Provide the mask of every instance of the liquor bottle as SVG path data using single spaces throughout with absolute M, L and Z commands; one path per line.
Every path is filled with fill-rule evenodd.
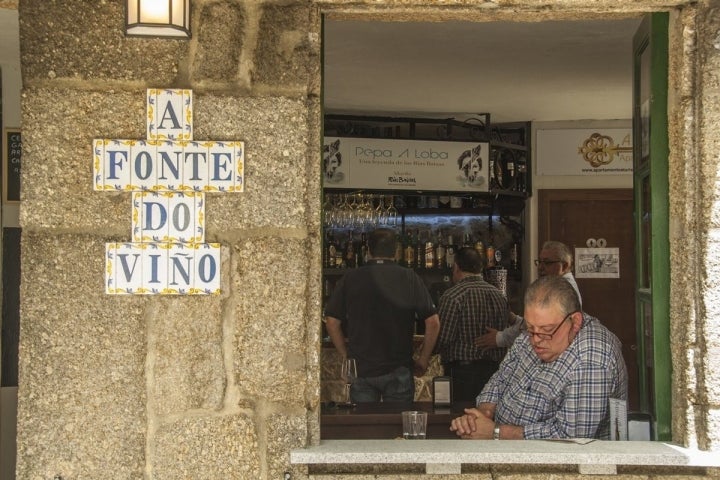
M 517 190 L 521 192 L 527 192 L 527 176 L 526 178 L 527 170 L 527 165 L 525 160 L 523 157 L 517 164 L 517 176 L 516 180 Z
M 464 235 L 462 247 L 472 247 L 473 245 L 471 240 L 471 236 L 469 233 L 465 233 Z
M 489 190 L 493 190 L 496 189 L 495 175 L 494 168 L 494 160 L 492 152 L 491 152 L 489 157 L 488 164 L 489 169 L 488 178 L 489 176 L 488 186 Z
M 415 268 L 415 246 L 411 234 L 405 235 L 404 258 L 404 265 L 410 268 Z
M 492 268 L 496 266 L 496 253 L 495 248 L 491 245 L 489 245 L 486 250 L 487 266 L 487 268 Z
M 414 258 L 414 262 L 415 268 L 425 268 L 425 253 L 424 242 L 421 241 L 419 229 L 416 232 L 414 240 L 415 245 Z
M 425 254 L 424 263 L 426 269 L 432 269 L 435 264 L 435 247 L 430 236 L 425 243 Z
M 479 255 L 481 261 L 481 265 L 484 269 L 485 260 L 485 256 L 486 254 L 483 242 L 481 240 L 479 236 L 478 238 L 474 245 L 475 250 L 476 250 Z
M 344 257 L 345 267 L 350 268 L 354 268 L 357 266 L 356 253 L 355 247 L 356 247 L 354 238 L 353 231 L 351 231 L 344 250 Z
M 503 190 L 507 188 L 506 183 L 508 181 L 504 177 L 504 173 L 507 169 L 506 162 L 503 154 L 503 150 L 495 150 L 491 152 L 490 168 L 491 166 L 490 183 L 490 190 Z
M 452 235 L 448 235 L 448 241 L 446 247 L 446 268 L 452 268 L 454 264 L 455 249 L 456 247 L 453 242 L 453 238 Z
M 516 180 L 515 163 L 514 157 L 510 156 L 506 164 L 508 175 L 508 190 L 517 190 Z
M 332 231 L 328 231 L 327 236 L 326 246 L 325 253 L 325 268 L 334 268 L 336 260 L 337 245 L 335 241 L 334 235 Z
M 396 240 L 395 254 L 394 258 L 396 263 L 400 265 L 404 265 L 404 246 L 403 242 L 405 237 L 398 236 Z
M 345 251 L 347 243 L 343 244 L 340 240 L 339 242 L 338 240 L 336 248 L 336 257 L 335 268 L 346 268 L 345 255 Z
M 361 235 L 360 254 L 358 258 L 359 262 L 359 265 L 363 265 L 367 264 L 368 258 L 368 249 L 366 233 L 362 232 Z
M 435 254 L 435 268 L 446 268 L 446 248 L 443 242 L 441 233 L 438 231 L 435 247 L 436 247 Z
M 510 263 L 511 269 L 515 271 L 519 269 L 519 254 L 518 245 L 517 243 L 513 243 L 510 252 Z

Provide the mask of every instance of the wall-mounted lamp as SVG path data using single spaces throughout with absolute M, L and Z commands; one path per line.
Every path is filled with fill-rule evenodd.
M 127 0 L 126 21 L 126 36 L 135 36 L 188 38 L 191 36 L 190 29 L 190 0 Z

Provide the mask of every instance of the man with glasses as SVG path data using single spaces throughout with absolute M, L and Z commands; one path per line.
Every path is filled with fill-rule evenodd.
M 560 276 L 570 283 L 576 291 L 582 306 L 582 299 L 576 282 L 572 272 L 573 257 L 571 251 L 564 243 L 557 241 L 546 241 L 543 245 L 538 258 L 534 262 L 538 270 L 538 277 L 551 276 Z M 475 346 L 485 349 L 491 349 L 501 347 L 510 347 L 518 336 L 523 325 L 522 317 L 510 312 L 510 326 L 503 330 L 499 330 L 492 328 L 486 328 L 487 333 L 475 338 Z
M 525 333 L 514 343 L 497 372 L 486 385 L 476 401 L 477 408 L 466 409 L 464 415 L 453 420 L 450 427 L 460 438 L 481 439 L 610 438 L 609 398 L 627 400 L 627 370 L 623 359 L 619 340 L 595 318 L 583 313 L 577 293 L 567 281 L 558 276 L 543 276 L 533 283 L 525 294 Z

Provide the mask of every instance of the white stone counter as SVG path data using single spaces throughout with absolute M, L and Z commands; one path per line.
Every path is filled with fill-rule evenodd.
M 665 443 L 645 441 L 593 441 L 583 444 L 568 441 L 546 440 L 415 440 L 322 440 L 319 445 L 291 451 L 290 460 L 294 464 L 425 464 L 427 474 L 461 474 L 461 464 L 534 464 L 577 465 L 580 474 L 617 474 L 617 465 L 660 465 L 714 467 L 720 466 L 720 454 L 688 449 Z

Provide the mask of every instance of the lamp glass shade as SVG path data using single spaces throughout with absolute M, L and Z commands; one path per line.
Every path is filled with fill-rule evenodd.
M 127 0 L 126 36 L 135 36 L 190 38 L 190 0 Z

